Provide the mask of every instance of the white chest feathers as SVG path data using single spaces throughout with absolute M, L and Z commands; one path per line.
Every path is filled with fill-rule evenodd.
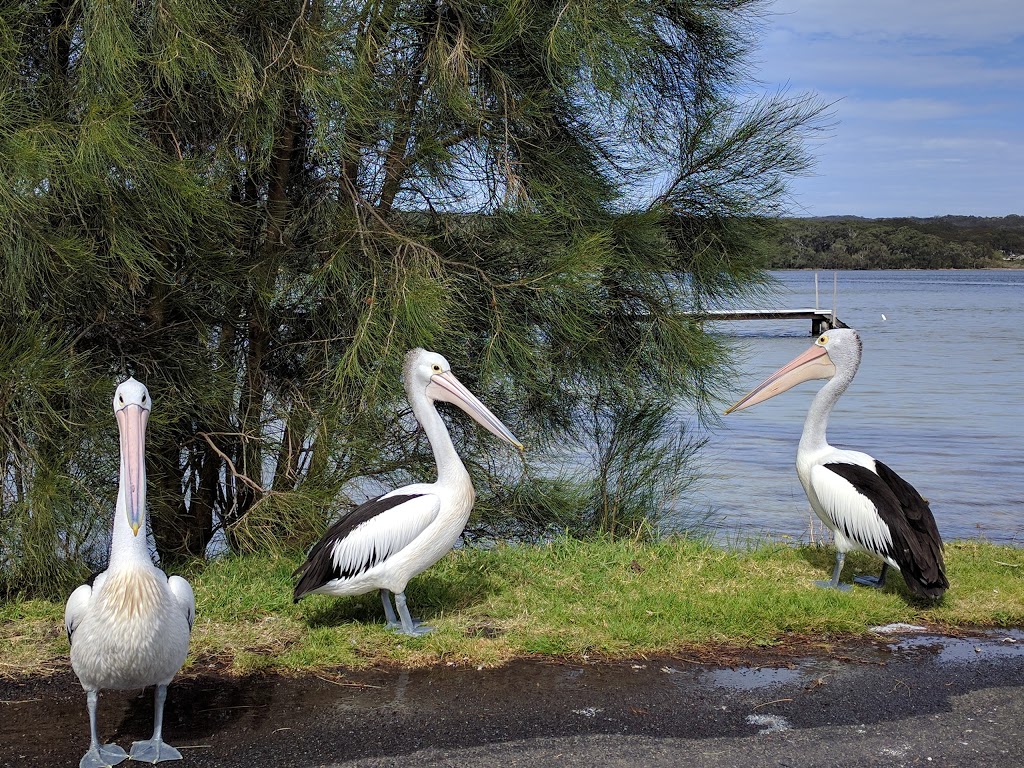
M 190 631 L 188 607 L 182 604 L 168 586 L 166 575 L 154 568 L 132 567 L 107 572 L 98 577 L 87 606 L 72 636 L 71 659 L 73 668 L 85 688 L 131 689 L 169 682 L 181 667 L 187 655 Z

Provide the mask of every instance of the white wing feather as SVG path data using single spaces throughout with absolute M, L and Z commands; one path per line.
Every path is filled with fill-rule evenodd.
M 83 584 L 74 590 L 70 596 L 66 604 L 64 622 L 67 633 L 70 640 L 74 632 L 87 610 L 92 597 L 93 587 L 88 584 Z
M 332 560 L 335 567 L 342 573 L 360 570 L 371 558 L 376 562 L 403 549 L 427 529 L 436 518 L 440 509 L 440 498 L 432 493 L 410 499 L 377 515 L 355 528 L 346 536 L 333 545 Z
M 193 590 L 187 581 L 179 576 L 175 575 L 168 578 L 168 587 L 183 609 L 186 613 L 190 632 L 194 624 L 195 616 L 195 602 Z
M 842 533 L 871 552 L 882 554 L 891 552 L 893 547 L 891 534 L 888 527 L 880 517 L 873 502 L 855 489 L 849 481 L 822 465 L 812 467 L 810 475 L 811 485 L 828 516 Z

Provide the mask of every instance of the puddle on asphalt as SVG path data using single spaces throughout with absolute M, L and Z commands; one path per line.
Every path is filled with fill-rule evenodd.
M 897 653 L 927 651 L 935 654 L 939 662 L 947 663 L 1024 657 L 1024 629 L 993 630 L 976 636 L 966 637 L 949 637 L 927 634 L 904 637 L 887 645 L 887 650 Z
M 875 628 L 875 634 L 885 638 L 877 647 L 874 657 L 880 663 L 891 660 L 893 655 L 927 653 L 933 654 L 939 663 L 958 663 L 1024 657 L 1024 630 L 1015 629 L 991 631 L 968 637 L 947 637 L 929 633 L 924 628 L 911 625 L 891 625 Z M 762 667 L 744 666 L 709 670 L 699 673 L 698 682 L 704 686 L 741 691 L 750 691 L 792 685 L 809 685 L 843 671 L 845 662 L 823 658 L 807 658 L 787 666 L 777 667 Z
M 816 658 L 799 661 L 792 666 L 780 667 L 756 667 L 744 666 L 709 670 L 701 674 L 700 683 L 707 686 L 729 689 L 737 691 L 749 691 L 777 687 L 789 684 L 812 683 L 837 671 L 841 665 L 839 662 Z
M 767 668 L 739 667 L 738 668 L 714 670 L 703 675 L 703 683 L 714 687 L 745 691 L 773 687 L 795 682 L 801 678 L 803 674 L 799 668 Z

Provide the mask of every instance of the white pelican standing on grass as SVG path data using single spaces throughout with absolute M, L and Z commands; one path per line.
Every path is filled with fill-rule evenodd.
M 293 594 L 296 602 L 307 594 L 356 595 L 379 589 L 389 628 L 410 635 L 422 635 L 431 630 L 411 619 L 404 593 L 408 581 L 438 561 L 453 547 L 467 523 L 476 496 L 471 481 L 434 403 L 439 400 L 456 405 L 495 435 L 522 451 L 523 447 L 506 426 L 456 378 L 444 356 L 418 348 L 406 354 L 403 376 L 408 400 L 431 445 L 437 466 L 438 478 L 435 483 L 419 483 L 405 486 L 358 506 L 333 525 L 311 549 L 306 560 L 294 573 L 300 577 Z M 392 607 L 389 592 L 394 594 L 398 617 Z
M 810 379 L 829 379 L 815 397 L 806 418 L 797 454 L 797 472 L 812 508 L 825 525 L 833 531 L 837 552 L 832 581 L 816 583 L 821 586 L 847 590 L 851 587 L 838 583 L 847 551 L 860 550 L 883 560 L 880 577 L 856 577 L 856 583 L 882 588 L 888 567 L 898 568 L 910 590 L 919 596 L 938 599 L 949 586 L 944 570 L 941 539 L 928 503 L 913 487 L 883 463 L 864 453 L 834 448 L 826 440 L 827 421 L 832 408 L 850 384 L 860 364 L 862 347 L 860 337 L 854 329 L 835 329 L 821 335 L 810 349 L 774 373 L 725 413 L 746 409 Z
M 120 433 L 120 477 L 108 567 L 91 584 L 83 584 L 72 593 L 65 608 L 65 623 L 71 647 L 71 664 L 87 694 L 91 733 L 90 748 L 81 759 L 79 768 L 99 768 L 118 764 L 126 758 L 153 763 L 181 759 L 179 751 L 162 741 L 162 720 L 167 687 L 186 659 L 195 610 L 193 592 L 187 581 L 177 576 L 168 577 L 152 563 L 147 546 L 146 512 L 145 432 L 151 405 L 148 389 L 132 377 L 116 388 L 113 405 Z M 134 689 L 156 685 L 153 735 L 150 740 L 133 743 L 130 754 L 115 744 L 100 745 L 97 733 L 97 702 L 99 689 Z

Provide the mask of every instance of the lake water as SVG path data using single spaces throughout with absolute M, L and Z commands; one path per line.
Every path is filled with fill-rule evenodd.
M 837 317 L 859 331 L 864 345 L 863 361 L 854 381 L 832 412 L 828 434 L 831 445 L 865 451 L 892 467 L 928 498 L 944 540 L 980 537 L 1003 544 L 1024 542 L 1024 270 L 974 270 L 966 271 L 839 271 Z M 685 506 L 713 512 L 721 540 L 763 537 L 808 541 L 822 532 L 795 474 L 795 455 L 806 412 L 821 382 L 808 382 L 708 428 L 699 481 Z M 739 363 L 732 402 L 811 345 L 810 320 L 721 322 L 715 327 L 736 345 Z M 771 297 L 750 308 L 815 306 L 814 272 L 773 272 L 780 284 Z M 819 272 L 820 306 L 832 308 L 833 272 Z

